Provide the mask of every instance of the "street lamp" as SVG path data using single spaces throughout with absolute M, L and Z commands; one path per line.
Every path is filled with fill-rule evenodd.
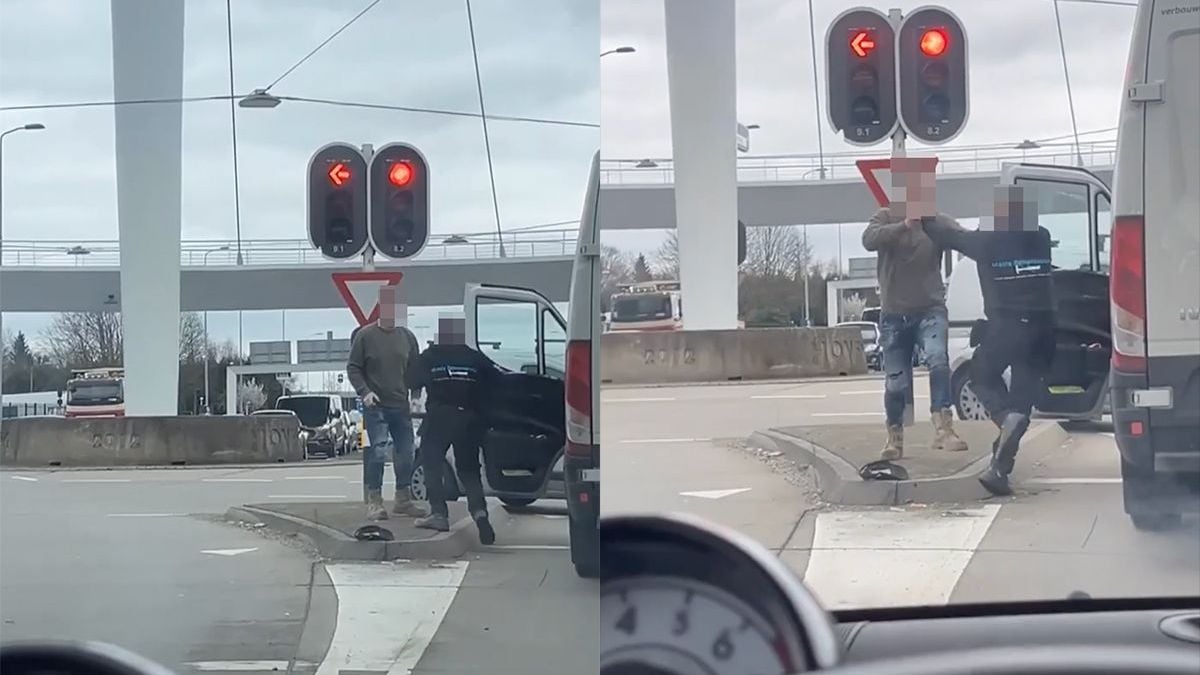
M 238 106 L 244 108 L 263 108 L 267 109 L 274 108 L 281 103 L 281 99 L 273 95 L 268 93 L 266 89 L 255 89 L 252 93 L 239 99 Z
M 622 54 L 633 53 L 637 50 L 631 46 L 623 46 L 604 51 L 599 54 L 601 58 L 608 55 L 615 54 Z
M 208 310 L 203 310 L 203 334 L 204 342 L 203 346 L 204 356 L 204 413 L 207 415 L 211 413 L 209 372 L 210 367 L 209 346 L 209 336 L 207 318 Z M 209 250 L 205 251 L 202 257 L 202 262 L 203 266 L 207 265 L 207 256 L 213 252 L 226 251 L 230 250 L 230 246 L 226 244 Z
M 1013 148 L 1022 150 L 1022 159 L 1024 160 L 1026 157 L 1027 150 L 1032 149 L 1036 149 L 1042 147 L 1037 142 L 1026 139 Z

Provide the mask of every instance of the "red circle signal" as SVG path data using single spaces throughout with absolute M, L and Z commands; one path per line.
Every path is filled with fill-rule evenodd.
M 920 48 L 923 53 L 928 56 L 934 57 L 942 55 L 947 50 L 949 41 L 947 34 L 943 31 L 939 29 L 930 29 L 923 32 L 920 42 Z
M 414 170 L 411 164 L 405 161 L 395 163 L 391 166 L 388 172 L 388 180 L 393 186 L 401 188 L 408 186 L 412 181 L 414 177 Z

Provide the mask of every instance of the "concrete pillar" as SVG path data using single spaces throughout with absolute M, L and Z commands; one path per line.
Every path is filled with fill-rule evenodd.
M 733 329 L 737 327 L 737 244 L 735 8 L 735 0 L 665 0 L 665 26 L 674 167 L 674 186 L 685 330 Z
M 177 415 L 180 294 L 181 179 L 182 106 L 181 102 L 115 106 L 114 111 L 121 272 L 120 283 L 124 349 L 126 415 L 134 416 Z M 114 99 L 179 99 L 183 94 L 184 0 L 111 0 Z

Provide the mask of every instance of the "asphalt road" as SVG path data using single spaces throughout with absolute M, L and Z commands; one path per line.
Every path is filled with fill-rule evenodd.
M 910 605 L 1065 597 L 1076 590 L 1099 596 L 1200 595 L 1200 520 L 1188 518 L 1181 529 L 1163 533 L 1137 532 L 1123 512 L 1117 453 L 1111 431 L 1102 425 L 1072 432 L 1063 447 L 1019 455 L 1013 497 L 963 504 L 855 507 L 822 505 L 807 472 L 783 460 L 745 449 L 742 440 L 753 431 L 772 427 L 825 424 L 870 424 L 882 427 L 882 382 L 878 377 L 784 384 L 731 384 L 673 387 L 612 388 L 602 391 L 602 435 L 605 451 L 604 512 L 678 511 L 696 514 L 748 534 L 781 557 L 830 608 Z M 927 380 L 919 375 L 916 382 L 916 424 L 928 424 Z
M 219 517 L 229 506 L 245 503 L 306 500 L 355 500 L 361 498 L 361 466 L 356 463 L 314 463 L 289 467 L 83 471 L 1 471 L 0 480 L 0 640 L 65 639 L 101 640 L 128 648 L 180 672 L 297 673 L 378 672 L 453 673 L 563 673 L 564 664 L 579 664 L 582 672 L 596 672 L 596 583 L 577 579 L 570 564 L 563 502 L 545 502 L 499 526 L 497 545 L 443 565 L 413 560 L 379 564 L 323 564 L 297 541 L 231 525 Z

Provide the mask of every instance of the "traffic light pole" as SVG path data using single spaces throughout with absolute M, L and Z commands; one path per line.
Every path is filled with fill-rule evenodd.
M 362 268 L 364 272 L 374 272 L 374 250 L 369 241 L 362 255 Z M 373 144 L 362 144 L 361 149 L 369 167 L 374 154 Z
M 907 374 L 906 399 L 902 425 L 910 428 L 915 422 L 914 368 L 910 365 Z M 902 125 L 898 125 L 892 136 L 892 161 L 906 157 L 906 139 L 907 135 Z M 902 9 L 890 8 L 888 14 L 888 18 L 894 30 L 898 33 L 903 17 Z M 893 179 L 893 190 L 895 184 Z

